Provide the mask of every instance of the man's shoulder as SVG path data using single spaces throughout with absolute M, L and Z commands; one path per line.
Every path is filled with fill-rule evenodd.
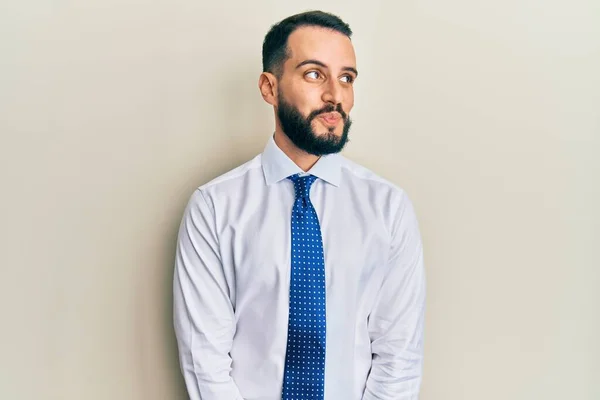
M 343 160 L 343 169 L 346 175 L 345 178 L 352 182 L 357 189 L 360 187 L 360 191 L 369 199 L 369 204 L 380 209 L 384 212 L 384 220 L 389 221 L 396 221 L 396 224 L 400 223 L 405 220 L 416 220 L 416 215 L 413 203 L 406 190 L 401 186 L 385 178 L 366 167 L 345 157 Z M 398 228 L 390 227 L 391 232 Z
M 371 169 L 363 165 L 344 156 L 341 156 L 342 164 L 342 171 L 346 176 L 346 178 L 357 182 L 361 184 L 366 184 L 370 186 L 375 190 L 386 191 L 397 195 L 401 195 L 405 194 L 403 188 L 395 183 L 385 178 Z
M 262 173 L 261 154 L 259 154 L 251 159 L 213 178 L 209 181 L 199 186 L 197 189 L 203 191 L 207 191 L 216 187 L 223 187 L 232 184 L 234 185 L 242 180 L 250 173 L 257 172 Z

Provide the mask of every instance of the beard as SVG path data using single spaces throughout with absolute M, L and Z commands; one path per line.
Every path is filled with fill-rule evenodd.
M 283 97 L 279 91 L 277 113 L 283 132 L 292 142 L 298 148 L 310 154 L 318 156 L 340 152 L 349 140 L 348 134 L 352 121 L 343 110 L 339 102 L 336 106 L 329 104 L 318 110 L 312 111 L 305 119 L 297 108 L 287 102 Z M 333 112 L 336 111 L 342 116 L 343 128 L 341 136 L 336 135 L 334 131 L 336 127 L 327 128 L 328 132 L 322 135 L 317 135 L 312 128 L 312 121 L 321 114 Z

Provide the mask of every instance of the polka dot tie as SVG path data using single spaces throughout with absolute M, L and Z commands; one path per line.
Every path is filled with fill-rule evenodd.
M 288 177 L 294 184 L 296 196 L 291 219 L 291 235 L 292 239 L 291 262 L 290 298 L 287 349 L 286 353 L 282 400 L 324 400 L 324 378 L 326 339 L 325 277 L 323 247 L 319 221 L 309 196 L 311 186 L 317 178 L 312 175 L 301 176 L 297 174 Z

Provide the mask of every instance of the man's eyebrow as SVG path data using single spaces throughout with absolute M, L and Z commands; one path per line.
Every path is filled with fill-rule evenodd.
M 296 66 L 296 69 L 308 64 L 314 64 L 320 66 L 324 68 L 328 68 L 328 66 L 324 63 L 318 60 L 313 59 L 309 59 L 303 61 Z M 358 71 L 353 67 L 343 67 L 342 70 L 344 71 L 348 71 L 353 72 L 357 77 L 358 75 Z
M 343 67 L 342 70 L 345 71 L 349 71 L 354 73 L 356 78 L 357 76 L 358 78 L 358 72 L 356 68 L 352 67 Z

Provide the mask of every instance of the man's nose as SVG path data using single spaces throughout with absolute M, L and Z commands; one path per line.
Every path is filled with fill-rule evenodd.
M 339 82 L 335 79 L 330 79 L 325 88 L 322 98 L 324 102 L 330 103 L 334 105 L 340 104 L 342 100 L 342 91 Z

